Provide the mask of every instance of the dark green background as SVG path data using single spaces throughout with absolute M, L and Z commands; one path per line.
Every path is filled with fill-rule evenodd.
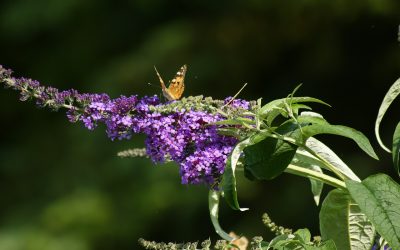
M 159 88 L 151 87 L 147 83 L 159 84 L 153 69 L 154 64 L 165 78 L 171 78 L 182 64 L 188 64 L 185 95 L 203 95 L 221 98 L 234 94 L 246 82 L 250 83 L 240 96 L 247 99 L 263 98 L 264 102 L 286 96 L 298 83 L 304 83 L 298 94 L 320 98 L 331 104 L 333 109 L 314 105 L 314 110 L 321 113 L 332 123 L 355 127 L 368 135 L 382 160 L 378 162 L 371 159 L 346 138 L 320 137 L 350 165 L 361 178 L 380 171 L 393 175 L 389 155 L 379 149 L 373 135 L 373 125 L 379 105 L 387 89 L 400 75 L 400 47 L 397 37 L 400 13 L 400 2 L 396 0 L 318 1 L 301 0 L 297 1 L 167 1 L 145 0 L 136 1 L 26 0 L 7 0 L 0 3 L 0 63 L 14 70 L 16 76 L 26 76 L 61 89 L 75 88 L 82 92 L 105 92 L 116 98 L 120 94 L 152 95 L 161 93 Z M 69 124 L 63 111 L 56 113 L 36 108 L 33 102 L 21 104 L 16 93 L 4 89 L 0 91 L 1 116 L 0 155 L 0 249 L 54 250 L 123 249 L 139 249 L 137 242 L 138 237 L 160 241 L 187 241 L 217 239 L 208 217 L 207 188 L 202 186 L 181 186 L 177 165 L 154 166 L 148 159 L 120 159 L 115 156 L 118 151 L 143 145 L 143 136 L 137 136 L 129 141 L 109 141 L 102 126 L 90 133 L 80 124 Z M 265 210 L 280 225 L 295 228 L 309 227 L 313 234 L 318 234 L 318 208 L 314 204 L 307 180 L 285 174 L 272 181 L 260 183 L 239 180 L 240 203 L 251 210 L 242 214 L 231 210 L 223 203 L 220 216 L 223 227 L 250 237 L 261 235 L 268 240 L 271 236 L 261 223 L 260 216 Z M 393 107 L 383 124 L 384 141 L 389 143 L 391 134 L 400 117 Z

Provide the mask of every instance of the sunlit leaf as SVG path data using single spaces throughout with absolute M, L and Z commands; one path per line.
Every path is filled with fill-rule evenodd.
M 223 120 L 215 122 L 212 124 L 221 125 L 241 125 L 242 123 L 243 122 L 236 119 L 225 119 L 227 120 Z
M 377 118 L 375 124 L 375 134 L 378 142 L 382 148 L 388 152 L 390 152 L 390 149 L 385 146 L 381 139 L 379 132 L 381 122 L 387 110 L 396 97 L 400 94 L 400 78 L 396 80 L 396 81 L 389 89 L 384 98 L 379 109 Z
M 393 181 L 389 176 L 382 174 L 379 174 L 369 177 L 360 183 L 349 180 L 345 182 L 352 197 L 359 205 L 363 213 L 367 215 L 369 220 L 371 220 L 377 231 L 389 244 L 394 249 L 400 249 L 400 185 Z
M 302 127 L 303 134 L 307 137 L 311 137 L 320 134 L 331 134 L 346 137 L 355 141 L 360 148 L 374 159 L 378 159 L 378 157 L 374 151 L 367 137 L 362 133 L 352 128 L 340 125 L 332 125 L 327 122 L 322 118 L 307 116 L 299 116 L 297 120 L 301 123 L 311 123 L 311 125 L 306 126 Z
M 214 190 L 210 190 L 209 193 L 209 210 L 212 223 L 217 234 L 222 238 L 228 241 L 231 241 L 235 239 L 231 237 L 231 236 L 222 229 L 219 223 L 218 215 L 219 213 L 219 206 L 220 194 L 219 192 Z
M 253 124 L 255 123 L 254 120 L 248 118 L 238 117 L 239 118 L 232 119 L 228 119 L 215 122 L 212 124 L 221 125 L 238 125 L 249 124 Z
M 317 172 L 322 173 L 322 168 L 319 166 L 323 164 L 317 159 L 311 155 L 307 152 L 298 153 L 302 150 L 298 148 L 295 155 L 292 160 L 291 164 L 293 164 L 297 166 L 305 168 L 310 169 Z M 323 186 L 323 182 L 310 178 L 311 187 L 312 195 L 313 193 L 314 200 L 317 206 L 319 205 L 320 197 L 322 192 Z M 309 155 L 303 154 L 301 153 L 306 153 Z
M 244 140 L 238 143 L 233 150 L 230 156 L 228 157 L 222 180 L 222 186 L 224 193 L 224 197 L 229 206 L 233 209 L 237 210 L 244 211 L 248 210 L 248 208 L 240 208 L 237 195 L 236 179 L 236 175 L 235 173 L 238 162 L 244 148 L 258 143 L 268 137 L 270 134 L 267 130 L 262 133 L 255 134 Z M 246 176 L 251 176 L 251 173 L 245 169 Z
M 309 243 L 311 239 L 311 234 L 308 229 L 298 229 L 294 234 L 297 239 L 301 240 L 301 242 L 305 243 Z
M 241 137 L 241 136 L 237 129 L 235 128 L 220 128 L 219 127 L 218 132 L 220 135 L 224 135 L 234 137 L 240 139 Z
M 316 153 L 318 155 L 323 158 L 332 165 L 347 178 L 352 180 L 361 181 L 347 165 L 327 146 L 320 141 L 313 137 L 309 137 L 306 142 L 306 146 Z M 297 151 L 295 158 L 297 158 L 300 162 L 302 161 L 311 164 L 320 166 L 321 168 L 328 169 L 321 161 L 311 154 L 300 147 Z
M 313 109 L 309 106 L 302 104 L 292 104 L 291 107 L 293 109 L 294 113 L 298 114 L 299 110 L 302 109 L 308 110 L 312 110 Z
M 335 242 L 332 240 L 326 240 L 328 241 L 324 241 L 321 246 L 320 245 L 318 249 L 321 250 L 337 250 L 337 248 Z
M 393 135 L 392 155 L 394 166 L 398 174 L 400 173 L 400 161 L 399 157 L 400 151 L 400 123 L 398 123 L 398 124 Z
M 276 236 L 275 238 L 271 240 L 266 249 L 283 250 L 335 250 L 337 249 L 334 242 L 330 240 L 323 242 L 318 246 L 313 245 L 311 241 L 311 235 L 308 229 L 299 229 L 293 234 L 285 234 Z
M 285 102 L 289 99 L 287 98 L 281 98 L 283 99 L 278 99 L 270 102 L 264 105 L 258 112 L 259 117 L 262 119 L 266 119 L 268 125 L 271 125 L 273 121 L 276 117 L 282 113 L 282 110 L 285 106 Z M 328 106 L 330 105 L 318 99 L 310 97 L 291 97 L 290 100 L 291 104 L 294 104 L 308 102 L 313 102 L 323 104 Z
M 252 144 L 250 137 L 237 144 L 228 158 L 226 166 L 224 172 L 222 182 L 222 186 L 224 193 L 224 197 L 229 206 L 233 209 L 243 211 L 247 210 L 247 208 L 241 208 L 238 202 L 237 193 L 236 181 L 236 177 L 235 173 L 237 164 L 244 148 Z
M 347 192 L 339 189 L 335 189 L 330 192 L 324 201 L 322 205 L 319 218 L 320 218 L 320 228 L 322 239 L 325 240 L 332 239 L 335 243 L 337 248 L 341 250 L 370 250 L 373 244 L 375 232 L 374 228 L 365 215 L 361 213 L 360 209 Z

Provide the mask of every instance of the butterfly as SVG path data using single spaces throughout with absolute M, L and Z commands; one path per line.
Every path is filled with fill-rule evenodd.
M 176 74 L 174 78 L 169 82 L 169 84 L 168 89 L 166 86 L 164 82 L 156 68 L 155 69 L 155 70 L 160 81 L 163 94 L 169 101 L 176 100 L 180 99 L 184 91 L 185 84 L 184 86 L 185 75 L 187 70 L 187 66 L 183 65 Z

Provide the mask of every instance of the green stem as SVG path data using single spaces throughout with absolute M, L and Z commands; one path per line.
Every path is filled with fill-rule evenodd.
M 289 164 L 290 165 L 286 168 L 285 172 L 308 178 L 312 178 L 312 179 L 320 181 L 337 188 L 343 189 L 347 189 L 345 184 L 344 182 L 340 180 L 325 174 L 308 169 L 307 168 L 299 167 L 295 165 Z

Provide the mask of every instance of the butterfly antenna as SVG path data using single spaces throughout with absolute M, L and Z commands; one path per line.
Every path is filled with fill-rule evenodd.
M 233 96 L 229 102 L 222 106 L 223 107 L 224 107 L 228 105 L 234 101 L 232 100 L 236 100 L 235 99 L 247 85 L 249 83 L 245 83 L 239 91 Z
M 162 89 L 165 89 L 166 88 L 165 84 L 158 71 L 156 68 L 156 66 L 154 66 L 154 68 L 159 79 L 161 84 Z

